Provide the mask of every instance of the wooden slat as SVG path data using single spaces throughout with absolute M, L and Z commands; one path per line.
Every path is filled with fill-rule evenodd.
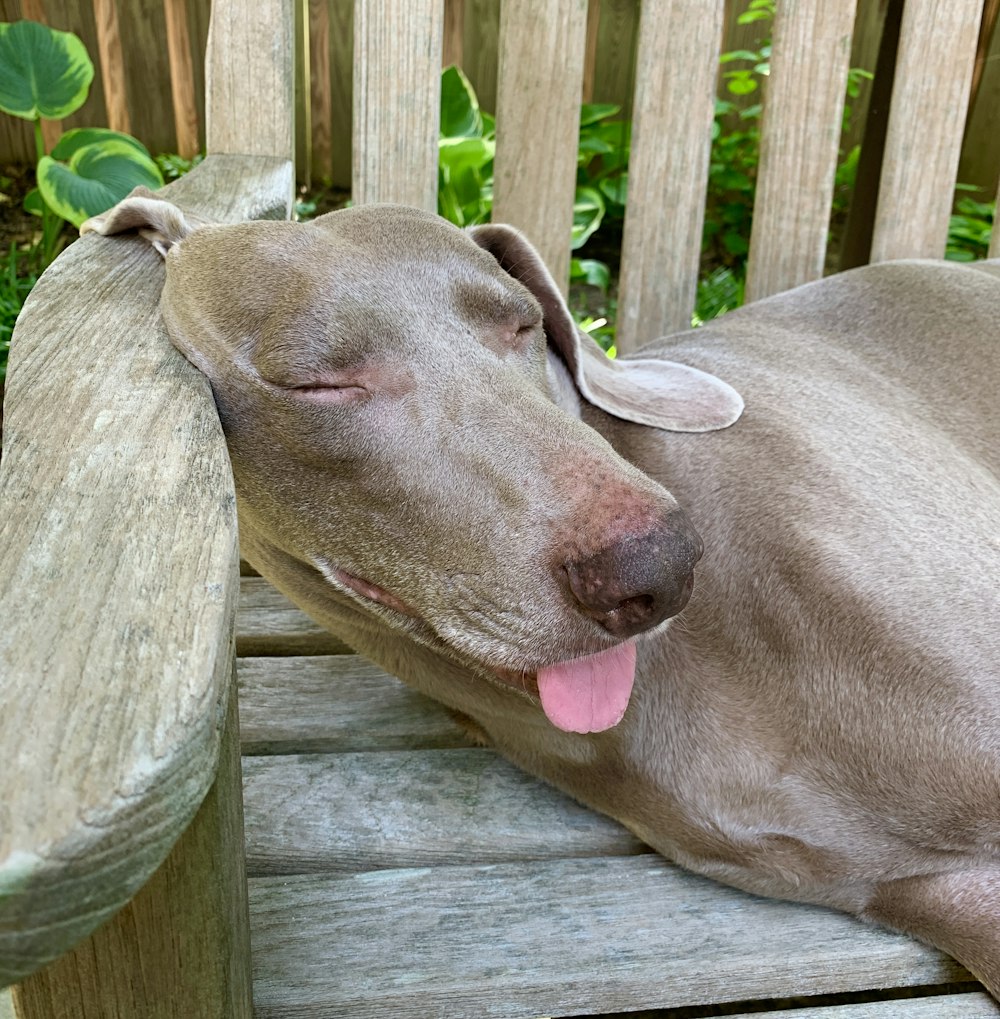
M 117 131 L 132 133 L 126 93 L 122 44 L 118 21 L 116 0 L 93 0 L 94 14 L 97 30 L 101 74 L 109 127 Z
M 294 15 L 291 0 L 277 0 L 271 3 L 255 5 L 252 16 L 244 4 L 236 3 L 214 4 L 206 57 L 206 118 L 207 148 L 210 153 L 271 156 L 292 160 L 294 156 Z
M 312 150 L 312 171 L 321 181 L 332 177 L 332 102 L 330 52 L 330 0 L 309 0 L 308 12 L 309 65 Z
M 465 0 L 444 0 L 444 22 L 442 52 L 442 67 L 455 66 L 462 66 L 464 54 Z
M 74 949 L 15 988 L 14 999 L 21 1019 L 105 1019 L 115 1016 L 149 1019 L 252 1019 L 249 925 L 242 816 L 239 741 L 235 682 L 231 681 L 217 778 L 195 817 L 160 868 L 123 910 Z
M 567 857 L 622 856 L 650 851 L 618 823 L 583 807 L 557 791 L 522 772 L 488 749 L 467 748 L 450 750 L 245 758 L 244 771 L 248 871 L 252 875 L 353 872 L 377 869 L 483 863 Z
M 911 257 L 941 257 L 944 252 L 975 55 L 982 0 L 907 0 L 904 10 L 871 255 L 872 262 Z
M 872 987 L 919 985 L 969 978 L 953 961 L 907 937 L 880 930 L 820 908 L 759 899 L 683 872 L 654 855 L 630 857 L 376 871 L 344 878 L 306 876 L 250 880 L 256 1019 L 314 1016 L 330 1019 L 423 1019 L 435 1015 L 483 1019 L 573 1015 L 868 989 Z
M 588 0 L 588 6 L 584 63 L 581 100 L 585 103 L 594 102 L 594 91 L 601 10 L 600 0 Z
M 240 596 L 236 640 L 237 654 L 241 656 L 267 656 L 312 655 L 350 653 L 352 649 L 314 622 L 260 577 L 242 577 L 240 583 Z
M 747 1013 L 732 1016 L 731 1019 L 902 1019 L 990 1019 L 1000 1015 L 1000 1008 L 984 993 L 972 992 L 966 993 L 933 995 L 928 997 L 912 998 L 810 1008 Z
M 356 0 L 354 16 L 354 177 L 352 191 L 355 203 L 394 202 L 436 211 L 437 200 L 440 87 L 444 0 Z
M 575 185 L 587 18 L 587 0 L 506 0 L 501 6 L 493 221 L 509 223 L 524 231 L 539 251 L 554 279 L 565 293 L 568 286 L 572 208 Z
M 122 905 L 160 864 L 199 806 L 212 779 L 219 747 L 219 709 L 225 702 L 236 591 L 236 526 L 229 459 L 207 381 L 170 345 L 157 314 L 163 263 L 145 241 L 91 236 L 74 243 L 48 270 L 29 298 L 14 336 L 5 398 L 4 455 L 0 465 L 0 619 L 0 657 L 4 710 L 0 715 L 5 790 L 0 809 L 0 985 L 35 969 L 67 949 Z M 167 191 L 194 212 L 215 209 L 223 219 L 272 207 L 274 186 L 287 186 L 288 165 L 260 159 L 240 173 L 241 161 L 211 159 Z
M 746 285 L 746 300 L 752 301 L 822 277 L 839 148 L 856 0 L 796 0 L 779 4 L 775 15 L 772 53 L 762 125 L 761 146 Z
M 616 344 L 625 353 L 658 336 L 690 326 L 695 297 L 702 236 L 719 43 L 723 13 L 722 3 L 705 4 L 702 0 L 672 0 L 666 5 L 647 4 L 642 7 L 629 178 L 629 191 L 623 239 Z
M 340 654 L 317 657 L 275 658 L 241 658 L 238 663 L 242 747 L 246 755 L 422 749 L 467 746 L 471 740 L 444 707 L 423 696 L 357 655 Z
M 191 158 L 199 151 L 198 118 L 186 0 L 164 0 L 170 70 L 170 79 L 178 153 L 185 158 Z
M 327 0 L 330 5 L 331 79 L 332 108 L 331 138 L 333 183 L 348 189 L 351 185 L 353 158 L 353 50 L 354 28 L 354 0 Z

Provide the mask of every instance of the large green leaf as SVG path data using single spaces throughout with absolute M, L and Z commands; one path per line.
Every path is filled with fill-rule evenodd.
M 47 156 L 39 162 L 37 178 L 42 196 L 53 212 L 79 227 L 87 218 L 105 211 L 127 196 L 134 187 L 144 185 L 153 189 L 163 186 L 162 178 L 154 162 L 126 141 L 114 140 L 87 146 L 76 151 L 68 166 Z
M 605 213 L 605 203 L 602 195 L 597 189 L 585 186 L 578 186 L 576 191 L 573 212 L 573 218 L 571 248 L 575 250 L 581 247 L 586 241 L 599 227 Z
M 132 146 L 143 156 L 151 158 L 149 151 L 139 140 L 129 135 L 106 128 L 76 128 L 64 132 L 50 154 L 53 159 L 60 161 L 71 160 L 75 153 L 86 146 L 96 144 L 103 144 L 110 141 L 122 141 Z
M 0 110 L 31 121 L 38 118 L 59 119 L 70 115 L 83 105 L 94 75 L 94 68 L 80 39 L 71 33 L 57 31 L 32 21 L 21 21 L 13 23 L 0 23 Z
M 441 118 L 440 133 L 443 138 L 469 137 L 482 137 L 484 125 L 476 95 L 464 73 L 458 67 L 452 66 L 442 71 L 441 84 Z

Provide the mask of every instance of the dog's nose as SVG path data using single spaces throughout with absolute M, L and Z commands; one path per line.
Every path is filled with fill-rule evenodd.
M 693 567 L 704 551 L 701 539 L 682 510 L 674 510 L 654 529 L 640 535 L 626 535 L 594 554 L 564 564 L 567 593 L 580 609 L 616 637 L 626 638 L 649 629 L 684 609 L 693 589 Z

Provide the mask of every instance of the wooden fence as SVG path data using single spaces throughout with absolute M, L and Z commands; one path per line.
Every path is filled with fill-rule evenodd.
M 137 135 L 152 151 L 194 154 L 204 142 L 203 57 L 208 29 L 210 0 L 0 0 L 0 21 L 13 21 L 25 16 L 80 35 L 99 71 L 84 108 L 62 125 L 46 125 L 46 138 L 55 138 L 63 127 L 107 125 Z M 354 0 L 300 0 L 297 4 L 299 60 L 297 127 L 299 173 L 302 180 L 327 180 L 348 187 L 351 176 L 351 117 L 353 82 Z M 631 105 L 640 0 L 589 0 L 583 98 L 620 104 L 628 117 Z M 444 64 L 459 63 L 471 80 L 485 110 L 495 111 L 500 0 L 444 0 Z M 996 168 L 1000 163 L 1000 37 L 981 52 L 982 77 L 967 129 L 958 179 L 996 193 Z M 887 8 L 900 0 L 859 0 L 851 58 L 852 65 L 873 70 Z M 34 143 L 28 124 L 0 114 L 0 163 L 34 163 Z M 725 0 L 725 50 L 753 45 L 761 25 L 737 26 L 736 16 L 745 9 L 747 0 Z M 855 104 L 855 139 L 860 140 L 867 104 L 867 90 Z M 999 0 L 985 0 L 988 22 L 995 15 Z

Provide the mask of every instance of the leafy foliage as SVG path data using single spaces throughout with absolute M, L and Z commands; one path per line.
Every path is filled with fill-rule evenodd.
M 80 39 L 71 33 L 56 31 L 33 21 L 20 21 L 15 23 L 0 23 L 0 109 L 20 118 L 34 121 L 40 118 L 59 119 L 76 111 L 85 102 L 94 74 L 94 68 Z
M 957 199 L 955 212 L 950 220 L 946 252 L 946 258 L 956 261 L 971 261 L 987 257 L 990 240 L 996 217 L 996 201 L 988 202 L 979 202 L 967 194 Z M 979 190 L 969 186 L 959 184 L 958 189 L 966 192 Z
M 107 210 L 137 186 L 162 187 L 163 177 L 145 147 L 133 137 L 106 129 L 76 129 L 64 133 L 50 155 L 45 153 L 40 124 L 41 117 L 57 119 L 70 115 L 84 105 L 95 71 L 82 42 L 72 33 L 60 32 L 29 20 L 0 24 L 0 110 L 34 123 L 37 158 L 37 190 L 26 197 L 25 208 L 43 218 L 42 242 L 38 254 L 41 268 L 48 264 L 59 250 L 62 219 L 78 227 L 86 218 Z
M 6 373 L 7 359 L 13 328 L 20 310 L 37 279 L 37 274 L 33 271 L 23 272 L 16 248 L 12 243 L 5 258 L 0 263 L 0 381 L 4 380 Z

